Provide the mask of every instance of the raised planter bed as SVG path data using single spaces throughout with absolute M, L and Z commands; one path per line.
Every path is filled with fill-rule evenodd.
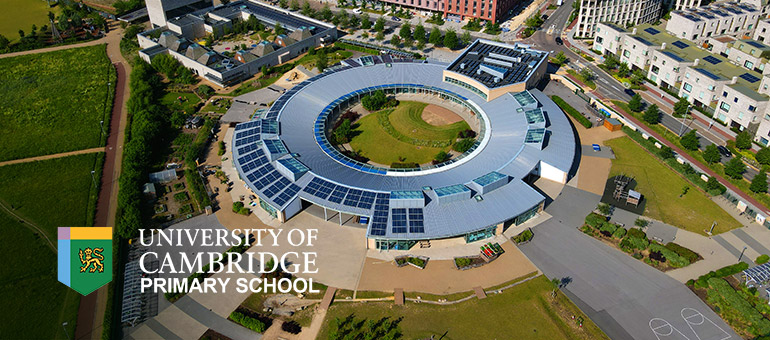
M 532 228 L 528 228 L 523 231 L 517 235 L 514 236 L 510 239 L 517 245 L 521 245 L 529 243 L 534 236 L 534 234 L 531 229 Z
M 479 255 L 472 255 L 474 256 L 455 257 L 454 260 L 455 267 L 459 270 L 466 270 L 483 266 L 485 264 L 490 263 Z
M 397 267 L 402 267 L 408 265 L 414 266 L 419 269 L 424 269 L 428 262 L 430 258 L 422 256 L 415 256 L 405 255 L 403 256 L 399 256 L 394 259 L 394 263 L 395 263 Z

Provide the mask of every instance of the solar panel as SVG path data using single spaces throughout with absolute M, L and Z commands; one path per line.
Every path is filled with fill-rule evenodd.
M 291 181 L 285 177 L 281 176 L 276 182 L 267 189 L 264 192 L 264 194 L 271 198 L 284 189 L 291 183 Z
M 409 233 L 424 233 L 424 223 L 423 208 L 411 208 L 408 210 L 409 228 Z
M 695 68 L 695 70 L 696 70 L 713 80 L 717 80 L 721 79 L 721 77 L 717 75 L 716 75 L 709 71 L 701 68 Z
M 407 232 L 407 209 L 403 208 L 395 208 L 391 210 L 392 226 L 392 230 L 391 228 L 392 233 L 398 234 Z
M 678 40 L 679 41 L 677 41 L 671 44 L 681 49 L 683 49 L 689 47 L 689 45 L 683 42 Z
M 646 28 L 644 31 L 652 35 L 655 35 L 660 33 L 660 31 L 652 27 L 648 27 L 650 28 Z
M 759 48 L 767 48 L 767 46 L 758 42 L 751 40 L 750 41 L 746 41 L 746 43 L 754 47 Z
M 287 188 L 279 195 L 274 200 L 274 202 L 280 206 L 282 206 L 296 195 L 300 188 L 296 184 L 292 184 Z
M 683 62 L 685 59 L 669 51 L 664 51 L 663 54 L 669 57 L 678 62 Z
M 754 83 L 759 81 L 761 79 L 749 73 L 745 73 L 739 76 L 739 77 L 751 83 Z
M 389 194 L 385 193 L 378 193 L 376 196 L 374 213 L 372 217 L 372 221 L 370 231 L 371 236 L 386 236 L 388 218 L 389 208 Z
M 347 193 L 349 189 L 346 187 L 341 186 L 337 185 L 331 195 L 328 199 L 330 202 L 337 203 L 341 203 Z
M 703 60 L 708 62 L 714 65 L 721 63 L 721 60 L 713 56 L 707 56 L 703 58 Z
M 363 190 L 360 200 L 358 204 L 358 208 L 366 209 L 370 209 L 374 202 L 376 197 L 376 195 L 374 192 L 364 191 Z
M 358 204 L 361 197 L 362 191 L 363 190 L 354 189 L 350 189 L 345 199 L 343 204 L 347 206 L 356 207 L 357 207 Z

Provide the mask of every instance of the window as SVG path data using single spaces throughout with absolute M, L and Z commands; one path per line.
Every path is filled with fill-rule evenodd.
M 623 56 L 627 58 L 631 57 L 630 56 L 630 52 L 627 50 L 626 49 L 623 53 Z
M 753 69 L 754 65 L 751 61 L 747 60 L 744 64 L 744 68 L 745 67 L 748 69 Z
M 729 94 L 725 91 L 724 90 L 722 96 L 725 97 Z
M 754 112 L 756 111 L 756 107 L 752 105 L 749 105 L 748 109 L 750 112 Z
M 685 78 L 688 79 L 690 78 L 689 72 L 688 71 L 685 75 Z
M 722 102 L 720 106 L 720 109 L 724 111 L 729 111 L 730 109 L 730 105 L 724 102 Z
M 744 113 L 743 112 L 739 112 L 737 118 L 738 120 L 742 120 L 744 115 Z
M 737 103 L 738 102 L 738 98 L 736 97 L 734 97 L 734 103 Z
M 709 91 L 713 91 L 714 90 L 714 86 L 713 85 L 709 85 L 708 88 Z
M 659 70 L 660 69 L 656 66 L 654 64 L 651 68 L 651 72 L 655 74 L 658 74 Z
M 690 91 L 691 93 L 692 87 L 689 83 L 688 83 L 684 83 L 683 88 L 683 90 L 689 93 Z

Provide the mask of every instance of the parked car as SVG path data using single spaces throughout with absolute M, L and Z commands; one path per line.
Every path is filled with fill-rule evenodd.
M 363 11 L 359 8 L 357 8 L 353 10 L 353 13 L 357 14 L 361 14 L 362 12 Z
M 391 20 L 398 22 L 401 21 L 401 18 L 394 16 L 392 16 Z
M 563 43 L 562 39 L 560 37 L 556 37 L 555 40 L 555 41 L 558 45 L 562 45 Z
M 731 151 L 724 146 L 720 145 L 716 147 L 717 148 L 721 155 L 726 158 L 732 157 L 732 155 Z

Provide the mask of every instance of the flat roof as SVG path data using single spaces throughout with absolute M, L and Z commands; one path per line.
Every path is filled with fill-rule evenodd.
M 547 58 L 548 53 L 530 48 L 526 45 L 520 44 L 512 45 L 484 40 L 478 40 L 473 43 L 447 67 L 447 70 L 469 77 L 481 83 L 488 88 L 505 86 L 526 81 L 541 62 Z

